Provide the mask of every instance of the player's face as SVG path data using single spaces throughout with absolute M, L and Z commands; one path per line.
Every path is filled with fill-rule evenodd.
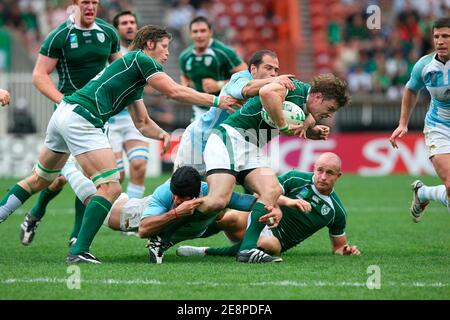
M 124 15 L 120 17 L 119 16 L 118 26 L 118 30 L 120 37 L 121 41 L 129 43 L 134 39 L 137 32 L 137 25 L 135 17 L 132 15 Z
M 307 107 L 308 111 L 314 118 L 317 122 L 323 119 L 329 118 L 338 110 L 337 103 L 334 99 L 324 99 L 320 93 L 313 93 L 309 95 L 307 102 Z
M 446 61 L 450 59 L 450 29 L 449 27 L 446 27 L 442 28 L 435 28 L 433 34 L 433 39 L 435 48 L 437 52 L 438 56 L 442 60 Z
M 207 48 L 212 37 L 212 31 L 205 22 L 197 22 L 192 24 L 190 32 L 190 35 L 194 43 L 195 48 L 204 50 L 203 49 Z
M 262 63 L 257 67 L 253 65 L 252 64 L 251 71 L 253 78 L 258 79 L 265 79 L 271 77 L 275 77 L 279 75 L 279 63 L 277 58 L 274 58 L 268 55 L 264 55 L 262 59 Z
M 314 180 L 313 182 L 318 191 L 323 194 L 326 195 L 330 194 L 333 189 L 335 184 L 337 180 L 341 175 L 340 169 L 333 165 L 329 164 L 324 161 L 319 160 L 315 163 L 314 170 Z
M 88 27 L 92 25 L 95 21 L 99 4 L 99 0 L 78 0 L 77 2 L 79 6 L 81 15 L 80 20 L 81 26 L 86 27 Z
M 157 61 L 162 64 L 163 64 L 167 61 L 169 54 L 169 42 L 170 42 L 169 38 L 163 38 L 162 40 L 155 43 L 151 42 L 150 45 L 149 55 Z

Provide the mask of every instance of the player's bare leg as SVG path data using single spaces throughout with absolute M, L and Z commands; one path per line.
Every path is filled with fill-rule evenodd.
M 128 194 L 130 198 L 141 198 L 144 196 L 145 188 L 145 177 L 148 158 L 148 154 L 149 144 L 146 142 L 138 140 L 129 140 L 125 142 L 125 149 L 129 160 L 130 176 L 130 180 L 128 184 L 126 193 Z

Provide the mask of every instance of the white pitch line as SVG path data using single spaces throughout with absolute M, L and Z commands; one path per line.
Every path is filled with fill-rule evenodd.
M 287 287 L 366 287 L 366 282 L 349 282 L 345 281 L 341 282 L 321 281 L 308 281 L 304 282 L 300 281 L 271 281 L 240 283 L 225 283 L 201 281 L 194 282 L 185 282 L 184 285 L 199 286 L 221 287 L 252 286 L 264 286 Z M 93 279 L 85 280 L 81 279 L 81 283 L 112 285 L 160 285 L 164 286 L 175 285 L 180 285 L 180 281 L 174 282 L 166 282 L 155 279 L 136 279 L 132 280 L 110 279 Z M 66 283 L 69 279 L 59 278 L 9 278 L 7 279 L 0 279 L 0 284 L 11 285 L 9 284 L 26 283 L 55 283 L 59 284 Z M 437 282 L 391 282 L 381 283 L 381 287 L 410 287 L 433 288 L 440 288 L 449 287 L 449 283 Z

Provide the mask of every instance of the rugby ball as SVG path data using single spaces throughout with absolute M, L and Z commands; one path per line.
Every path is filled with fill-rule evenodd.
M 297 125 L 302 124 L 306 117 L 304 112 L 301 107 L 300 107 L 294 103 L 289 101 L 284 101 L 283 104 L 283 114 L 286 121 L 286 123 L 291 124 Z M 270 117 L 268 113 L 265 109 L 262 109 L 261 114 L 264 121 L 272 127 L 275 128 L 277 127 Z

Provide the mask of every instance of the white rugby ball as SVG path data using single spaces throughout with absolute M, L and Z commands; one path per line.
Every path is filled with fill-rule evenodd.
M 300 107 L 294 103 L 289 101 L 284 101 L 283 104 L 283 114 L 287 124 L 292 124 L 297 125 L 302 124 L 306 117 L 304 112 L 301 107 Z M 272 127 L 276 128 L 275 124 L 270 117 L 268 113 L 265 109 L 262 109 L 261 114 L 264 121 Z

